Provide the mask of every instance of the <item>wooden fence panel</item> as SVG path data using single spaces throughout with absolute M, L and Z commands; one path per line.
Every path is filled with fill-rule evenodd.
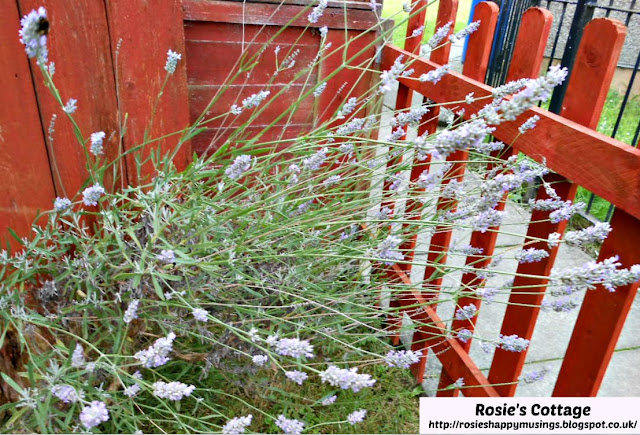
M 186 70 L 183 12 L 181 0 L 169 0 L 161 2 L 133 2 L 126 0 L 109 0 L 108 4 L 109 29 L 112 40 L 112 47 L 114 58 L 117 42 L 122 38 L 122 42 L 118 56 L 118 98 L 121 111 L 128 114 L 127 131 L 124 139 L 125 149 L 130 150 L 144 143 L 145 135 L 158 94 L 161 90 L 166 74 L 164 68 L 169 48 L 183 55 L 174 74 L 170 77 L 157 106 L 152 127 L 147 136 L 151 139 L 185 129 L 189 124 L 189 113 Z M 127 166 L 130 184 L 136 184 L 148 180 L 154 175 L 153 166 L 148 159 L 151 151 L 160 146 L 164 154 L 177 145 L 179 134 L 156 142 L 146 145 L 138 152 L 127 156 Z M 191 155 L 189 144 L 185 144 L 174 158 L 174 162 L 179 171 L 187 165 Z M 144 163 L 141 169 L 137 174 L 135 159 L 137 154 Z
M 0 2 L 0 17 L 11 17 L 3 20 L 0 26 L 0 90 L 2 90 L 2 103 L 0 107 L 0 167 L 2 171 L 0 182 L 0 249 L 4 249 L 6 245 L 7 228 L 12 228 L 21 238 L 31 234 L 31 226 L 38 211 L 51 209 L 55 195 L 42 124 L 39 116 L 36 97 L 31 80 L 30 64 L 23 46 L 19 41 L 18 32 L 20 28 L 19 16 L 21 16 L 15 1 Z
M 624 40 L 626 29 L 621 23 L 606 19 L 598 19 L 591 22 L 586 26 L 576 59 L 577 73 L 571 76 L 567 90 L 562 116 L 582 124 L 591 129 L 595 129 L 605 101 Z M 551 248 L 544 242 L 534 241 L 545 237 L 554 232 L 563 233 L 568 221 L 553 223 L 548 221 L 549 212 L 533 212 L 525 241 L 525 246 L 548 251 L 550 256 L 538 262 L 519 264 L 501 331 L 504 336 L 515 334 L 530 341 L 535 326 L 548 281 L 545 277 L 549 276 L 557 255 L 558 247 Z M 517 381 L 525 361 L 527 352 L 511 352 L 498 348 L 495 353 L 489 377 L 491 383 L 502 384 L 496 388 L 502 396 L 513 396 L 517 387 Z M 577 189 L 566 178 L 553 174 L 545 178 L 547 182 L 552 183 L 558 194 L 564 200 L 573 200 Z M 540 188 L 537 199 L 548 198 L 545 189 Z M 531 278 L 532 274 L 541 278 Z
M 517 39 L 514 46 L 513 56 L 507 76 L 507 82 L 525 78 L 534 78 L 539 75 L 543 57 L 550 31 L 553 17 L 548 10 L 540 8 L 531 8 L 524 13 Z M 491 263 L 498 235 L 499 227 L 491 227 L 486 232 L 473 231 L 469 244 L 475 248 L 483 249 L 481 254 L 468 256 L 466 260 L 466 266 L 481 269 L 486 267 Z M 479 309 L 482 300 L 475 295 L 475 291 L 483 285 L 485 280 L 480 278 L 474 273 L 470 271 L 463 274 L 461 280 L 461 286 L 464 296 L 457 301 L 457 305 L 461 307 L 473 304 Z M 453 332 L 465 329 L 474 332 L 477 316 L 472 319 L 466 320 L 453 319 L 451 328 Z M 444 370 L 441 375 L 440 389 L 450 385 L 453 381 Z M 453 389 L 440 391 L 439 396 L 456 396 L 459 390 Z M 471 348 L 472 338 L 464 342 L 460 341 L 460 346 L 468 352 Z M 512 149 L 500 151 L 500 157 L 505 159 L 512 155 Z M 506 195 L 495 209 L 500 211 L 504 210 L 506 199 Z
M 117 155 L 117 135 L 112 136 L 112 132 L 117 132 L 117 106 L 110 50 L 109 32 L 104 4 L 91 0 L 80 0 L 71 8 L 66 0 L 18 0 L 22 16 L 42 5 L 47 9 L 50 23 L 49 45 L 49 60 L 55 63 L 54 81 L 64 103 L 71 98 L 77 99 L 78 109 L 73 115 L 88 146 L 90 133 L 104 131 L 107 136 L 104 146 L 106 159 L 114 159 Z M 53 145 L 45 134 L 49 149 L 53 149 L 52 169 L 57 195 L 72 198 L 82 190 L 88 175 L 86 168 L 88 154 L 76 138 L 73 126 L 66 117 L 59 102 L 52 96 L 34 62 L 32 70 L 42 126 L 47 130 L 53 114 L 57 115 Z M 111 187 L 113 180 L 109 178 L 104 181 L 105 187 Z

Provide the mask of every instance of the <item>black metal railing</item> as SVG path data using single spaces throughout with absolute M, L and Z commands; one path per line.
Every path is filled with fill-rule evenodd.
M 637 75 L 640 64 L 640 0 L 493 0 L 501 6 L 501 10 L 495 36 L 493 48 L 485 83 L 495 86 L 502 85 L 505 81 L 511 58 L 512 50 L 519 28 L 522 14 L 528 7 L 535 6 L 546 8 L 553 14 L 554 20 L 546 55 L 550 59 L 549 65 L 559 63 L 568 68 L 570 75 L 584 28 L 589 21 L 595 18 L 605 17 L 618 19 L 629 28 L 619 64 L 626 73 L 626 77 L 616 79 L 617 88 L 608 100 L 598 130 L 637 148 L 640 135 L 640 88 Z M 603 220 L 609 220 L 613 211 L 613 207 L 588 191 L 580 197 L 587 202 L 586 213 Z M 556 113 L 560 113 L 568 80 L 554 91 L 548 109 Z

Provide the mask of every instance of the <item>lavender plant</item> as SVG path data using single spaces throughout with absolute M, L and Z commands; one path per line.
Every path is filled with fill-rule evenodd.
M 451 229 L 486 231 L 501 224 L 506 213 L 495 209 L 506 193 L 515 192 L 548 172 L 540 163 L 516 157 L 503 160 L 494 156 L 505 145 L 488 140 L 494 126 L 513 119 L 546 98 L 567 72 L 553 67 L 545 77 L 506 85 L 476 115 L 450 123 L 448 127 L 419 137 L 413 132 L 434 107 L 427 103 L 400 113 L 383 106 L 383 94 L 394 91 L 399 77 L 435 83 L 450 70 L 447 65 L 423 77 L 413 77 L 410 63 L 399 57 L 390 70 L 381 72 L 379 83 L 363 94 L 350 96 L 329 120 L 291 138 L 263 141 L 264 132 L 248 138 L 243 131 L 284 91 L 269 87 L 228 107 L 223 115 L 211 118 L 206 114 L 221 96 L 217 94 L 192 126 L 176 134 L 176 150 L 212 121 L 230 122 L 241 114 L 248 119 L 214 150 L 198 157 L 182 172 L 170 163 L 175 150 L 154 161 L 156 175 L 148 183 L 112 191 L 104 187 L 105 174 L 121 162 L 102 162 L 107 132 L 93 132 L 87 141 L 74 119 L 78 101 L 60 99 L 47 56 L 47 40 L 35 28 L 47 13 L 42 7 L 23 18 L 21 36 L 29 57 L 34 57 L 46 83 L 70 121 L 87 156 L 88 187 L 71 198 L 57 197 L 43 224 L 33 224 L 34 235 L 0 256 L 1 341 L 15 336 L 25 360 L 18 377 L 2 374 L 20 399 L 2 406 L 5 430 L 17 432 L 220 432 L 224 433 L 358 431 L 368 421 L 389 419 L 380 397 L 395 401 L 400 394 L 415 396 L 408 371 L 427 352 L 391 348 L 387 337 L 398 332 L 386 320 L 398 313 L 380 298 L 407 290 L 388 279 L 388 266 L 407 261 L 406 241 Z M 543 306 L 554 311 L 576 308 L 574 302 L 563 302 L 565 296 L 602 284 L 611 289 L 640 279 L 640 265 L 624 271 L 615 258 L 557 274 L 550 285 L 550 298 Z M 521 263 L 540 261 L 548 256 L 547 251 L 524 245 L 496 252 L 486 269 L 427 262 L 425 243 L 416 245 L 413 268 L 435 267 L 439 276 L 473 271 L 481 279 L 498 275 L 512 280 L 514 272 L 499 269 L 499 260 L 507 255 Z M 468 329 L 446 331 L 448 336 L 517 352 L 527 349 L 529 340 L 516 336 L 479 337 Z M 444 159 L 457 150 L 470 150 L 476 163 L 491 163 L 491 168 L 458 181 Z M 296 66 L 297 47 L 291 47 L 275 70 L 296 69 L 296 78 L 306 77 L 322 58 L 345 48 L 323 44 L 313 64 Z M 580 206 L 553 198 L 553 186 L 545 185 L 552 199 L 531 204 L 536 209 L 554 210 L 551 220 L 568 219 Z M 567 234 L 566 241 L 574 245 L 604 239 L 610 230 L 605 224 Z M 227 88 L 260 61 L 245 52 Z M 478 311 L 475 305 L 457 306 L 452 318 L 475 321 Z M 319 96 L 327 83 L 307 83 L 298 101 Z M 475 297 L 488 301 L 512 288 L 479 288 Z M 182 55 L 169 49 L 166 62 L 167 81 L 175 71 Z M 482 256 L 480 249 L 461 242 L 451 249 L 463 255 Z M 440 299 L 456 301 L 467 289 L 444 287 Z M 314 24 L 328 5 L 322 1 L 305 12 Z M 415 183 L 406 177 L 415 160 L 426 168 Z M 342 66 L 363 72 L 362 81 L 375 66 L 372 58 L 367 63 Z M 457 208 L 435 208 L 440 195 L 456 201 Z M 427 43 L 437 48 L 449 32 L 448 26 Z M 391 432 L 414 431 L 393 420 L 386 428 Z M 479 27 L 474 23 L 449 39 L 459 39 Z M 561 235 L 550 234 L 549 246 L 563 243 Z M 130 152 L 154 145 L 145 134 L 145 141 Z M 413 282 L 421 289 L 434 275 Z M 522 378 L 528 383 L 544 376 L 538 373 Z M 378 45 L 391 35 L 381 33 L 373 44 Z M 522 129 L 522 134 L 536 125 L 531 118 Z M 297 102 L 282 117 L 300 110 Z M 466 388 L 461 378 L 450 388 Z M 420 205 L 403 211 L 406 202 Z

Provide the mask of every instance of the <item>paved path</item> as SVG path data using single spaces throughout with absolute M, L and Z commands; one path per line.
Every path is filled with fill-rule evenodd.
M 550 396 L 578 314 L 578 309 L 569 313 L 541 312 L 527 357 L 525 373 L 546 366 L 550 366 L 550 372 L 543 380 L 530 384 L 521 384 L 517 391 L 517 396 Z M 599 393 L 600 396 L 640 396 L 640 298 L 636 298 L 618 343 L 615 352 Z M 477 336 L 497 340 L 509 294 L 499 294 L 491 304 L 483 304 L 477 324 Z M 515 204 L 510 204 L 507 209 L 509 215 L 502 228 L 512 234 L 501 234 L 498 238 L 497 245 L 499 250 L 520 245 L 526 232 L 526 225 L 521 222 L 528 222 L 530 212 Z M 438 311 L 443 320 L 452 319 L 455 304 L 450 299 L 449 293 L 458 289 L 461 273 L 457 272 L 447 276 Z M 555 270 L 579 266 L 593 258 L 579 249 L 562 245 L 555 266 Z M 428 363 L 426 380 L 424 384 L 425 389 L 432 394 L 437 385 L 440 372 L 440 365 L 436 357 L 431 354 Z M 493 355 L 484 352 L 476 340 L 471 349 L 470 354 L 479 367 L 487 373 L 491 363 Z M 515 272 L 517 261 L 506 256 L 498 268 L 506 274 Z M 501 286 L 509 277 L 499 275 L 488 282 L 488 286 Z M 460 255 L 450 255 L 448 264 L 462 266 L 465 258 Z M 467 243 L 470 233 L 457 231 L 452 238 Z M 390 107 L 395 106 L 395 93 L 388 93 L 385 99 L 385 104 Z M 389 134 L 389 130 L 381 129 L 381 138 Z M 426 249 L 426 240 L 423 240 L 422 249 Z M 453 53 L 460 53 L 460 47 Z M 388 113 L 382 117 L 388 120 Z M 419 275 L 419 268 L 414 271 Z

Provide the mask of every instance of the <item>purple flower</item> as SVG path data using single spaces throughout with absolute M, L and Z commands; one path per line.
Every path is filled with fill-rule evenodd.
M 192 314 L 195 319 L 196 320 L 200 322 L 208 322 L 208 312 L 204 309 L 200 308 L 196 308 L 192 310 Z
M 391 367 L 409 368 L 413 364 L 417 363 L 422 355 L 422 351 L 402 350 L 398 351 L 394 350 L 390 350 L 387 354 L 385 358 L 385 362 Z
M 128 324 L 129 323 L 134 319 L 138 319 L 137 312 L 139 304 L 139 300 L 135 299 L 136 300 L 132 300 L 124 314 L 123 317 L 124 322 Z
M 367 413 L 367 411 L 363 409 L 360 409 L 348 415 L 347 420 L 351 425 L 354 425 L 363 421 Z
M 160 367 L 171 359 L 167 356 L 173 349 L 173 342 L 177 336 L 172 332 L 165 337 L 157 339 L 152 346 L 144 350 L 137 352 L 134 356 L 144 367 L 151 368 Z
M 54 210 L 58 212 L 63 212 L 71 208 L 72 206 L 72 202 L 67 198 L 63 198 L 57 197 L 55 201 L 54 202 Z
M 337 397 L 336 395 L 332 395 L 332 396 L 327 397 L 322 400 L 321 403 L 324 406 L 328 406 L 336 402 Z
M 44 65 L 48 60 L 47 38 L 46 31 L 49 25 L 47 18 L 47 13 L 45 7 L 40 7 L 36 10 L 33 10 L 21 19 L 21 28 L 19 32 L 20 40 L 25 46 L 25 50 L 29 58 L 37 58 L 38 63 Z
M 471 339 L 473 338 L 473 332 L 470 330 L 465 328 L 458 331 L 457 336 L 458 340 L 459 340 L 464 343 L 466 343 Z
M 549 258 L 549 254 L 546 250 L 540 249 L 531 248 L 527 249 L 523 249 L 515 253 L 515 258 L 520 264 L 537 262 L 545 258 Z
M 527 349 L 529 345 L 530 341 L 526 339 L 521 338 L 517 335 L 503 336 L 505 335 L 500 334 L 500 340 L 498 346 L 505 350 L 513 352 L 521 352 Z
M 222 434 L 227 434 L 232 435 L 241 434 L 245 432 L 246 427 L 250 425 L 252 421 L 252 415 L 251 414 L 241 417 L 236 417 L 232 419 L 225 424 L 222 429 Z
M 458 309 L 455 314 L 455 318 L 460 321 L 473 319 L 476 315 L 478 311 L 476 306 L 474 304 L 470 304 L 466 306 Z
M 173 250 L 161 250 L 161 253 L 156 256 L 156 258 L 160 261 L 164 263 L 174 263 L 175 261 L 175 254 Z
M 58 384 L 51 387 L 51 393 L 60 400 L 65 403 L 70 403 L 77 402 L 84 394 L 79 395 L 73 387 L 69 385 L 65 384 Z
M 170 49 L 167 53 L 167 57 L 165 66 L 165 70 L 170 74 L 174 74 L 177 66 L 178 61 L 181 59 L 181 54 L 175 52 Z
M 104 140 L 106 136 L 105 132 L 101 131 L 97 132 L 91 134 L 90 143 L 91 141 L 90 149 L 91 153 L 96 156 L 100 155 L 104 153 L 103 144 Z
M 341 388 L 342 389 L 350 389 L 355 392 L 357 392 L 364 388 L 373 386 L 377 380 L 371 379 L 371 375 L 365 374 L 357 373 L 358 369 L 354 367 L 350 369 L 342 369 L 331 364 L 326 370 L 320 373 L 320 377 L 323 383 L 327 382 L 332 386 Z
M 235 180 L 239 179 L 242 175 L 244 173 L 250 169 L 252 162 L 251 156 L 247 155 L 242 155 L 237 157 L 236 157 L 234 161 L 229 167 L 225 169 L 225 173 L 230 179 Z
M 86 429 L 90 429 L 101 424 L 101 423 L 109 420 L 109 413 L 106 406 L 104 402 L 96 401 L 92 401 L 89 405 L 84 407 L 81 412 L 79 417 L 81 422 L 85 427 Z
M 285 434 L 299 435 L 303 431 L 305 427 L 305 423 L 294 419 L 288 419 L 283 415 L 279 415 L 279 416 L 275 423 Z
M 289 371 L 285 373 L 286 377 L 288 378 L 299 385 L 302 385 L 305 380 L 308 379 L 308 375 L 301 371 L 295 370 L 293 371 Z
M 106 192 L 103 187 L 97 183 L 83 190 L 83 203 L 88 206 L 97 206 L 99 198 Z
M 268 357 L 265 355 L 254 355 L 252 358 L 253 363 L 260 367 L 264 366 L 267 362 L 268 361 Z
M 195 390 L 195 385 L 189 385 L 179 382 L 171 382 L 167 383 L 162 381 L 158 381 L 153 384 L 153 394 L 160 398 L 165 398 L 174 401 L 180 401 L 182 398 L 187 397 Z
M 285 338 L 277 340 L 275 344 L 275 350 L 279 355 L 286 356 L 290 356 L 296 358 L 303 357 L 310 358 L 314 358 L 313 350 L 314 350 L 313 346 L 306 340 L 301 340 L 297 338 Z

